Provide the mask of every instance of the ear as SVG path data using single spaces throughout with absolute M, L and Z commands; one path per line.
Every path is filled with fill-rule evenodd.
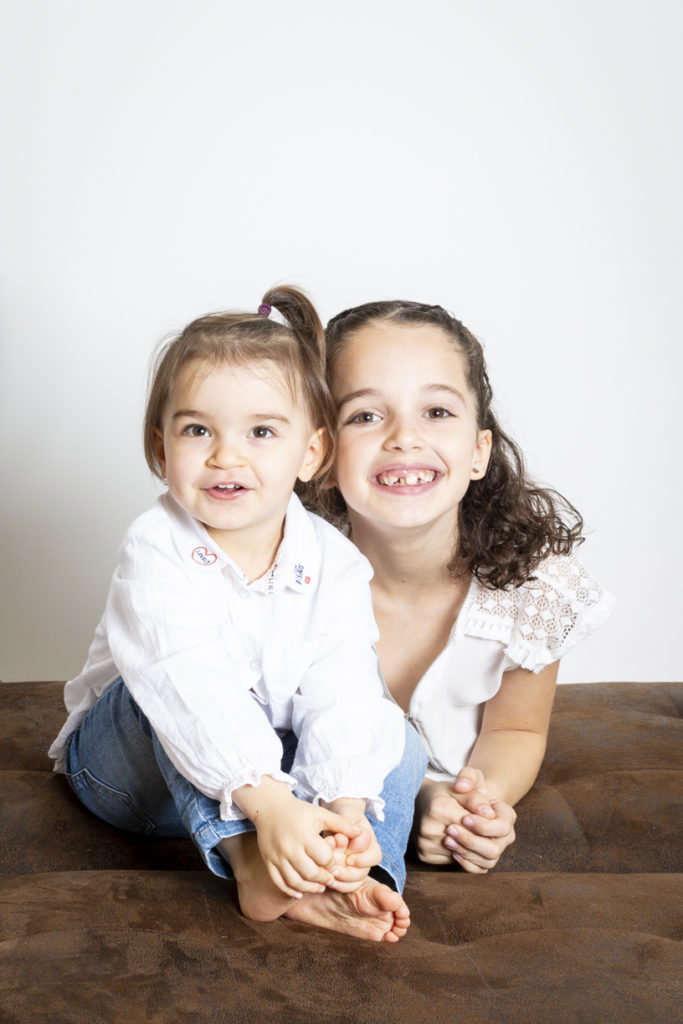
M 153 446 L 155 457 L 159 467 L 162 477 L 165 478 L 166 474 L 166 462 L 163 435 L 159 428 L 154 428 L 153 437 Z
M 478 432 L 476 445 L 473 456 L 471 475 L 471 480 L 482 479 L 486 473 L 491 454 L 492 438 L 492 434 L 491 430 L 484 430 Z
M 306 451 L 297 476 L 300 481 L 306 482 L 312 479 L 322 463 L 327 449 L 326 440 L 327 433 L 325 428 L 319 428 L 311 434 L 307 444 Z

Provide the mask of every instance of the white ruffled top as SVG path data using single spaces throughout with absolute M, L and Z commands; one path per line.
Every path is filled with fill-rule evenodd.
M 599 627 L 610 613 L 615 600 L 597 583 L 575 555 L 550 555 L 536 569 L 534 579 L 516 588 L 501 590 L 489 590 L 473 579 L 446 646 L 421 679 L 412 695 L 408 716 L 421 734 L 430 754 L 429 776 L 437 779 L 454 778 L 467 761 L 479 732 L 484 704 L 499 691 L 504 672 L 520 667 L 536 673 L 562 657 Z

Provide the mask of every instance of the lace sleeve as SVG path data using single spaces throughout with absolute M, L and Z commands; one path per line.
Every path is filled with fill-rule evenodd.
M 551 555 L 537 568 L 534 579 L 518 588 L 501 590 L 478 589 L 466 628 L 467 634 L 497 639 L 504 643 L 509 659 L 521 667 L 537 672 L 560 658 L 599 628 L 612 610 L 614 598 L 602 588 L 575 556 Z

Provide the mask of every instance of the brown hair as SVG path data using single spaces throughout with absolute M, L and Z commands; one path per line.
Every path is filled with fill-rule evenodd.
M 528 479 L 522 454 L 516 443 L 500 428 L 492 409 L 493 394 L 481 344 L 464 325 L 440 306 L 403 301 L 380 301 L 345 310 L 330 320 L 326 330 L 328 376 L 332 376 L 336 360 L 345 343 L 360 328 L 377 321 L 408 325 L 438 327 L 450 338 L 463 357 L 468 385 L 476 401 L 479 430 L 491 430 L 492 446 L 487 471 L 483 478 L 472 480 L 459 508 L 457 547 L 450 558 L 449 569 L 454 577 L 468 570 L 483 584 L 493 589 L 521 585 L 529 579 L 540 562 L 549 553 L 565 554 L 582 541 L 583 520 L 580 514 L 564 497 L 553 490 L 538 487 Z M 332 519 L 347 515 L 345 503 L 337 488 L 325 488 L 323 479 L 316 482 L 315 493 L 320 509 Z
M 333 462 L 336 418 L 334 405 L 325 377 L 324 331 L 316 310 L 304 292 L 290 286 L 281 286 L 269 290 L 263 297 L 259 312 L 220 312 L 205 315 L 193 321 L 176 337 L 165 344 L 156 357 L 151 372 L 143 432 L 144 453 L 149 467 L 156 476 L 162 476 L 155 452 L 155 431 L 161 429 L 163 413 L 174 383 L 181 369 L 190 362 L 200 360 L 215 365 L 244 365 L 256 362 L 272 362 L 281 370 L 293 395 L 305 404 L 313 427 L 325 429 L 325 457 L 316 476 L 323 474 Z M 271 306 L 286 321 L 283 325 L 268 317 Z

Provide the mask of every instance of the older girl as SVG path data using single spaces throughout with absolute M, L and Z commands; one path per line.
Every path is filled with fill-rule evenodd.
M 560 657 L 602 623 L 612 602 L 572 552 L 581 539 L 582 520 L 574 508 L 555 492 L 537 487 L 527 479 L 520 451 L 498 424 L 492 410 L 492 394 L 481 347 L 470 331 L 441 307 L 401 301 L 371 303 L 341 312 L 327 327 L 328 371 L 338 412 L 338 451 L 333 476 L 317 493 L 329 516 L 346 525 L 350 538 L 373 565 L 372 597 L 380 635 L 378 650 L 388 691 L 423 736 L 431 763 L 418 797 L 415 827 L 419 858 L 433 864 L 457 863 L 470 872 L 487 872 L 514 839 L 515 805 L 535 781 L 544 753 Z

